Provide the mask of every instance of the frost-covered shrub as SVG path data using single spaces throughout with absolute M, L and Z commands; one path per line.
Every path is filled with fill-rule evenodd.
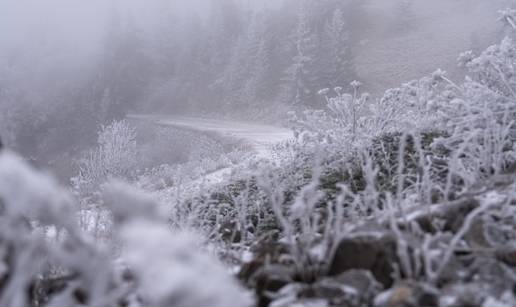
M 308 143 L 313 142 L 319 144 L 336 144 L 336 146 L 343 146 L 347 143 L 353 142 L 363 137 L 363 132 L 367 110 L 368 94 L 360 94 L 359 91 L 361 85 L 357 80 L 351 83 L 353 90 L 352 94 L 345 93 L 341 86 L 334 89 L 336 96 L 332 97 L 327 96 L 331 90 L 327 89 L 320 90 L 319 94 L 325 96 L 327 110 L 307 110 L 300 116 L 292 112 L 290 120 L 296 136 L 301 142 Z
M 453 172 L 461 176 L 469 187 L 475 182 L 495 174 L 499 174 L 511 164 L 514 163 L 514 145 L 516 134 L 514 118 L 516 111 L 516 80 L 514 76 L 514 68 L 516 64 L 516 46 L 511 39 L 506 38 L 498 45 L 491 46 L 477 57 L 471 52 L 466 52 L 459 57 L 459 64 L 467 69 L 469 74 L 464 83 L 454 88 L 454 97 L 448 104 L 441 106 L 445 127 L 450 133 L 450 137 L 439 143 L 457 152 L 452 158 Z
M 467 68 L 473 80 L 467 80 L 471 82 L 474 80 L 493 92 L 502 96 L 515 98 L 514 90 L 515 84 L 514 69 L 514 59 L 516 55 L 516 48 L 511 38 L 506 38 L 499 44 L 488 47 L 480 56 L 475 56 L 471 51 L 461 54 L 459 60 L 459 64 Z
M 434 157 L 425 152 L 425 158 L 417 162 L 421 168 L 435 169 L 435 165 L 444 164 L 447 171 L 433 180 L 439 181 L 440 195 L 449 195 L 451 190 L 459 184 L 465 190 L 477 182 L 495 174 L 499 174 L 515 161 L 513 149 L 516 133 L 513 119 L 516 113 L 515 98 L 516 84 L 514 67 L 516 67 L 516 46 L 511 39 L 506 38 L 498 45 L 491 46 L 479 56 L 475 56 L 471 51 L 461 55 L 459 63 L 468 70 L 469 75 L 462 84 L 458 84 L 449 79 L 444 71 L 438 70 L 430 76 L 409 82 L 397 88 L 387 90 L 381 99 L 369 102 L 366 107 L 357 103 L 356 86 L 354 95 L 340 94 L 341 88 L 336 88 L 337 94 L 334 98 L 327 98 L 328 110 L 306 111 L 303 117 L 293 117 L 293 125 L 297 132 L 297 143 L 289 147 L 296 153 L 288 155 L 314 161 L 321 160 L 331 173 L 342 171 L 343 167 L 330 161 L 346 161 L 360 156 L 360 152 L 374 146 L 374 140 L 383 137 L 387 134 L 406 134 L 418 138 L 421 133 L 426 134 L 436 131 L 442 133 L 443 137 L 435 139 L 435 143 L 430 145 L 443 148 L 450 154 L 445 157 Z M 511 21 L 512 15 L 506 12 L 503 18 Z M 373 162 L 377 164 L 381 162 L 376 155 Z M 328 95 L 329 90 L 322 90 L 321 94 Z M 446 178 L 446 184 L 442 186 L 443 174 Z
M 42 174 L 33 174 L 32 170 L 24 164 L 22 160 L 10 153 L 2 153 L 0 163 L 0 193 L 3 206 L 1 212 L 2 216 L 8 216 L 15 219 L 27 218 L 40 221 L 47 225 L 58 224 L 69 220 L 73 224 L 73 210 L 69 196 L 60 189 L 55 181 Z
M 12 153 L 0 153 L 0 305 L 13 307 L 42 306 L 57 307 L 98 306 L 201 307 L 208 305 L 224 307 L 240 307 L 251 306 L 252 298 L 236 282 L 221 264 L 199 249 L 199 239 L 187 234 L 173 232 L 153 199 L 126 184 L 111 181 L 105 186 L 103 201 L 111 211 L 117 239 L 123 242 L 118 259 L 114 260 L 109 251 L 116 246 L 108 246 L 108 250 L 97 247 L 78 226 L 75 217 L 76 211 L 71 196 L 47 175 L 37 172 Z
M 452 81 L 442 70 L 387 91 L 380 99 L 367 101 L 366 95 L 358 95 L 358 84 L 354 84 L 354 94 L 343 94 L 340 88 L 335 89 L 336 97 L 328 97 L 326 110 L 309 110 L 300 115 L 292 114 L 292 125 L 296 132 L 296 140 L 275 147 L 274 156 L 280 163 L 263 167 L 252 177 L 257 183 L 251 188 L 230 183 L 210 205 L 218 214 L 217 205 L 228 205 L 226 212 L 230 217 L 241 216 L 245 212 L 260 212 L 273 211 L 275 226 L 284 242 L 290 243 L 296 264 L 300 267 L 316 262 L 312 256 L 313 248 L 323 246 L 326 252 L 332 249 L 333 239 L 346 232 L 345 222 L 354 223 L 358 220 L 400 214 L 420 207 L 459 199 L 483 182 L 507 171 L 514 162 L 514 148 L 516 132 L 514 128 L 515 108 L 513 69 L 515 65 L 514 44 L 506 39 L 499 45 L 491 46 L 479 58 L 470 53 L 461 57 L 462 64 L 468 69 L 469 75 L 462 83 Z M 247 219 L 240 219 L 239 226 L 232 228 L 239 232 L 251 226 Z M 254 205 L 242 206 L 232 200 L 244 198 Z M 251 211 L 252 206 L 259 207 L 261 211 Z M 330 90 L 324 90 L 320 93 L 327 96 Z
M 140 149 L 142 159 L 140 167 L 145 168 L 151 168 L 157 165 L 168 164 L 175 164 L 184 163 L 189 160 L 189 155 L 194 145 L 193 140 L 197 139 L 197 135 L 193 132 L 167 127 L 161 127 L 157 126 L 153 123 L 144 123 L 137 126 L 138 132 L 138 145 Z
M 219 137 L 215 134 L 211 135 L 185 129 L 169 127 L 160 127 L 145 125 L 139 125 L 138 136 L 139 140 L 138 149 L 143 161 L 138 165 L 141 172 L 135 180 L 138 186 L 151 191 L 173 188 L 191 189 L 185 185 L 191 185 L 192 181 L 202 181 L 204 176 L 238 164 L 247 159 L 250 154 L 240 140 L 229 140 Z
M 136 130 L 126 120 L 116 121 L 107 126 L 102 126 L 98 138 L 98 146 L 94 149 L 89 151 L 79 162 L 79 175 L 71 180 L 76 188 L 82 195 L 94 192 L 103 183 L 110 178 L 123 178 L 127 179 L 131 178 L 136 174 L 139 157 L 136 140 Z
M 439 129 L 439 118 L 444 115 L 440 110 L 440 107 L 448 103 L 453 97 L 453 83 L 448 83 L 449 80 L 445 77 L 445 72 L 441 70 L 437 70 L 431 76 L 427 76 L 401 85 L 400 87 L 387 90 L 381 99 L 371 105 L 372 113 L 370 120 L 373 128 L 381 132 L 422 131 L 426 129 Z
M 516 30 L 516 10 L 511 8 L 507 8 L 503 10 L 501 10 L 499 11 L 500 15 L 500 20 L 508 24 L 514 30 Z
M 137 290 L 145 306 L 156 307 L 174 306 L 181 307 L 199 307 L 209 305 L 217 307 L 240 307 L 251 306 L 252 302 L 251 296 L 232 279 L 225 268 L 206 253 L 200 250 L 199 244 L 202 240 L 190 234 L 182 232 L 172 232 L 166 223 L 165 215 L 160 210 L 152 199 L 131 187 L 121 183 L 113 182 L 106 188 L 104 199 L 112 211 L 117 227 L 117 232 L 124 246 L 122 255 L 134 274 Z
M 121 231 L 121 235 L 125 243 L 126 262 L 133 269 L 137 279 L 141 285 L 140 289 L 145 306 L 166 307 L 170 306 L 187 307 L 193 306 L 236 307 L 252 306 L 251 297 L 231 278 L 226 269 L 207 254 L 202 253 L 197 246 L 198 240 L 194 237 L 185 234 L 173 233 L 164 225 L 160 225 L 153 222 L 135 221 L 125 226 Z
M 217 159 L 237 147 L 237 142 L 226 141 L 214 135 L 206 135 L 201 132 L 192 131 L 185 129 L 170 127 L 163 127 L 155 125 L 155 123 L 142 123 L 137 126 L 138 130 L 138 146 L 141 157 L 139 167 L 144 168 L 151 168 L 160 165 L 168 164 L 169 165 L 181 164 L 204 159 Z
M 358 84 L 354 85 L 355 94 L 344 94 L 340 88 L 335 89 L 335 97 L 327 97 L 327 109 L 307 111 L 300 115 L 291 114 L 297 140 L 276 146 L 272 154 L 277 163 L 255 163 L 255 171 L 187 200 L 183 215 L 173 215 L 179 219 L 184 218 L 207 234 L 209 238 L 227 248 L 226 253 L 271 241 L 285 249 L 282 260 L 265 257 L 264 263 L 287 269 L 290 280 L 311 283 L 324 274 L 340 239 L 354 231 L 390 231 L 396 246 L 395 280 L 422 280 L 437 288 L 449 281 L 448 271 L 464 273 L 459 269 L 448 270 L 461 253 L 477 253 L 468 236 L 479 228 L 484 228 L 485 240 L 491 247 L 500 248 L 514 241 L 514 219 L 509 218 L 514 211 L 508 207 L 512 188 L 495 181 L 501 177 L 513 181 L 515 150 L 515 104 L 513 70 L 515 64 L 514 45 L 509 39 L 498 45 L 492 46 L 479 56 L 467 53 L 460 58 L 469 75 L 463 82 L 453 82 L 442 70 L 387 91 L 380 99 L 366 101 L 367 96 L 358 94 Z M 503 190 L 503 194 L 485 193 L 488 189 Z M 452 281 L 471 282 L 461 277 Z M 486 278 L 472 275 L 471 280 Z
M 79 293 L 88 293 L 87 303 L 93 306 L 102 302 L 110 305 L 120 298 L 111 284 L 111 273 L 108 258 L 89 244 L 77 227 L 72 199 L 65 190 L 60 188 L 53 179 L 46 175 L 34 171 L 19 158 L 10 153 L 1 153 L 0 158 L 0 250 L 2 254 L 1 261 L 0 305 L 13 307 L 42 306 L 48 302 L 48 306 L 77 306 L 81 301 Z M 74 281 L 69 283 L 52 290 L 52 282 L 59 279 Z M 53 229 L 54 240 L 50 240 L 45 229 Z
M 183 190 L 186 193 L 195 192 L 198 188 L 203 186 L 203 181 L 218 172 L 224 173 L 224 170 L 229 171 L 229 168 L 235 166 L 249 158 L 250 154 L 238 149 L 225 154 L 217 155 L 213 157 L 206 156 L 197 160 L 192 160 L 184 163 L 171 165 L 167 164 L 160 165 L 146 170 L 137 178 L 136 183 L 139 186 L 150 191 L 162 190 L 170 188 Z

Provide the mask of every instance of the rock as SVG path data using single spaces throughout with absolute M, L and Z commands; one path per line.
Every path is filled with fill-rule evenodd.
M 301 307 L 330 307 L 330 304 L 327 299 L 321 298 L 307 298 L 299 297 L 299 293 L 301 293 L 308 285 L 293 283 L 282 288 L 274 299 L 269 306 L 272 307 L 294 307 L 292 306 Z
M 484 294 L 489 294 L 496 297 L 507 291 L 512 290 L 515 284 L 514 270 L 496 259 L 492 255 L 486 254 L 488 255 L 477 255 L 474 263 L 470 267 L 468 271 L 471 281 L 483 285 L 483 290 Z
M 495 253 L 497 259 L 510 266 L 515 267 L 516 267 L 516 245 L 513 244 L 508 246 L 497 249 Z
M 347 306 L 351 307 L 358 306 L 369 306 L 374 298 L 380 291 L 382 287 L 375 279 L 370 272 L 363 270 L 350 270 L 342 274 L 334 277 L 327 277 L 320 280 L 312 285 L 306 287 L 299 293 L 299 297 L 303 298 L 320 299 L 326 299 L 330 306 L 337 306 L 342 307 Z
M 501 298 L 490 297 L 486 299 L 483 303 L 482 307 L 512 307 L 516 305 L 516 299 L 513 294 L 508 292 L 504 294 Z
M 267 307 L 271 301 L 271 296 L 278 292 L 282 288 L 288 284 L 292 283 L 295 272 L 293 268 L 291 256 L 287 245 L 281 243 L 270 241 L 265 241 L 253 246 L 251 250 L 253 253 L 249 260 L 243 264 L 238 275 L 239 278 L 250 287 L 254 289 L 258 300 L 258 307 Z
M 484 301 L 484 297 L 487 293 L 485 287 L 478 283 L 472 283 L 466 284 L 458 283 L 445 288 L 439 300 L 440 302 L 440 306 L 449 307 L 470 307 L 482 306 L 482 302 Z
M 335 277 L 335 280 L 342 284 L 355 289 L 359 293 L 372 297 L 376 295 L 382 289 L 382 285 L 378 282 L 370 272 L 365 270 L 350 270 L 340 275 Z
M 465 241 L 469 244 L 469 246 L 475 249 L 483 248 L 487 248 L 492 247 L 486 235 L 486 229 L 484 221 L 481 217 L 474 218 L 474 220 L 470 228 L 464 237 Z
M 29 288 L 29 296 L 30 300 L 33 304 L 37 306 L 44 305 L 55 295 L 64 291 L 69 285 L 77 276 L 73 275 L 68 275 L 64 276 L 42 278 L 38 278 L 32 282 Z M 84 291 L 80 289 L 73 290 L 73 295 L 77 302 L 84 304 L 87 300 L 87 296 Z
M 361 269 L 370 271 L 373 275 L 385 288 L 389 288 L 393 282 L 394 265 L 397 261 L 396 250 L 397 245 L 396 240 L 392 235 L 385 233 L 363 233 L 344 238 L 340 242 L 330 263 L 329 275 L 334 276 L 338 275 L 352 269 Z
M 450 307 L 479 306 L 483 306 L 482 304 L 488 297 L 500 298 L 506 293 L 513 293 L 515 285 L 514 269 L 497 260 L 491 253 L 485 254 L 477 254 L 474 263 L 468 269 L 468 275 L 467 279 L 460 281 L 456 280 L 445 285 L 442 290 L 441 306 Z
M 383 292 L 376 297 L 374 301 L 374 307 L 390 307 L 403 306 L 408 305 L 406 306 L 411 306 L 415 304 L 413 289 L 407 286 L 399 286 L 394 288 L 387 291 Z
M 240 279 L 244 280 L 246 282 L 250 282 L 256 272 L 265 266 L 273 264 L 282 264 L 286 265 L 290 264 L 291 258 L 289 251 L 288 246 L 285 244 L 274 242 L 262 242 L 258 245 L 251 247 L 252 255 L 249 260 L 244 263 L 243 264 L 238 275 Z
M 221 223 L 218 228 L 219 233 L 221 238 L 222 239 L 227 242 L 234 243 L 240 243 L 242 239 L 242 232 L 240 228 L 240 224 L 236 221 L 228 221 Z
M 268 306 L 271 301 L 271 295 L 277 292 L 285 286 L 293 282 L 292 277 L 294 273 L 293 270 L 288 267 L 279 265 L 267 265 L 255 271 L 257 272 L 252 276 L 252 284 L 258 298 L 258 307 L 264 307 Z
M 447 204 L 440 206 L 441 212 L 437 214 L 438 217 L 443 218 L 445 222 L 443 231 L 451 231 L 455 234 L 463 225 L 465 217 L 472 211 L 479 206 L 478 200 L 468 195 Z
M 355 289 L 344 286 L 330 280 L 326 280 L 309 286 L 303 289 L 297 296 L 302 300 L 311 299 L 309 300 L 324 299 L 331 306 L 339 306 L 341 307 L 356 306 L 358 301 L 359 293 L 356 292 Z
M 431 287 L 420 284 L 410 283 L 404 283 L 399 285 L 398 285 L 387 291 L 380 293 L 374 300 L 374 306 L 377 307 L 435 307 L 439 306 L 439 291 Z
M 472 248 L 476 249 L 491 248 L 503 248 L 515 243 L 516 239 L 515 230 L 516 232 L 516 226 L 514 222 L 514 214 L 516 213 L 512 207 L 506 212 L 501 212 L 494 210 L 487 212 L 484 216 L 480 216 L 475 219 L 474 220 L 469 230 L 464 238 Z

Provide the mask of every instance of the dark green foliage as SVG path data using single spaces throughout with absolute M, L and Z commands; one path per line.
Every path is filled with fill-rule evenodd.
M 356 193 L 364 190 L 366 186 L 366 182 L 361 169 L 358 164 L 345 163 L 347 164 L 341 168 L 337 169 L 328 169 L 324 172 L 320 178 L 320 186 L 323 191 L 328 195 L 328 198 L 333 199 L 338 193 L 339 195 L 341 189 L 337 186 L 340 184 L 346 184 L 352 192 Z
M 378 189 L 383 192 L 389 192 L 396 195 L 397 189 L 397 184 L 400 168 L 399 164 L 400 156 L 400 149 L 404 146 L 404 152 L 402 157 L 403 165 L 402 173 L 404 177 L 403 188 L 407 188 L 417 180 L 418 176 L 422 176 L 422 167 L 420 162 L 421 158 L 425 159 L 431 159 L 435 158 L 444 159 L 449 155 L 449 151 L 442 148 L 432 148 L 432 145 L 437 138 L 447 137 L 447 133 L 436 131 L 422 132 L 418 137 L 419 146 L 416 146 L 415 140 L 413 135 L 403 135 L 400 133 L 383 135 L 379 138 L 373 140 L 370 153 L 373 158 L 374 163 L 379 169 L 377 180 L 378 184 Z M 439 174 L 439 176 L 443 176 L 443 181 L 445 178 L 445 174 Z M 421 153 L 425 157 L 420 157 Z
M 385 199 L 386 192 L 396 196 L 398 187 L 399 157 L 401 147 L 404 147 L 402 172 L 403 176 L 403 189 L 411 188 L 422 175 L 422 169 L 420 165 L 420 153 L 424 154 L 426 159 L 433 161 L 430 168 L 433 181 L 444 184 L 447 176 L 447 161 L 450 151 L 442 146 L 437 146 L 434 141 L 440 138 L 449 137 L 446 133 L 439 131 L 428 131 L 415 136 L 398 133 L 386 134 L 373 140 L 367 151 L 377 172 L 375 189 L 379 194 L 380 201 Z M 284 214 L 289 214 L 288 210 L 301 189 L 314 179 L 318 180 L 318 189 L 324 194 L 319 204 L 319 209 L 322 219 L 326 218 L 325 209 L 326 205 L 336 200 L 342 192 L 341 186 L 345 185 L 352 194 L 359 195 L 366 193 L 367 183 L 362 156 L 357 153 L 346 158 L 339 156 L 328 157 L 317 173 L 303 165 L 287 165 L 273 171 L 278 174 L 275 184 L 281 185 Z M 270 197 L 257 182 L 257 178 L 253 177 L 247 180 L 237 180 L 223 187 L 211 192 L 202 202 L 205 209 L 204 214 L 208 214 L 209 227 L 215 227 L 221 216 L 226 221 L 236 221 L 244 225 L 250 225 L 251 229 L 246 230 L 260 234 L 267 234 L 281 229 L 273 211 Z M 247 207 L 245 209 L 246 215 L 244 220 L 237 215 L 243 204 Z M 436 190 L 432 200 L 436 202 L 443 199 L 443 195 Z M 303 174 L 293 181 L 289 174 Z M 352 198 L 346 197 L 345 201 L 353 202 Z M 312 178 L 315 174 L 319 178 Z
M 404 136 L 400 133 L 390 134 L 385 134 L 378 138 L 374 139 L 368 149 L 368 153 L 372 159 L 374 167 L 378 169 L 378 173 L 376 179 L 376 189 L 382 194 L 389 192 L 394 195 L 397 193 L 397 178 L 399 170 L 399 152 L 402 145 Z M 337 163 L 332 163 L 332 167 L 326 168 L 319 179 L 321 188 L 325 192 L 327 200 L 334 199 L 340 192 L 339 184 L 345 184 L 354 194 L 362 192 L 366 189 L 367 184 L 362 163 L 361 158 L 356 155 L 354 157 L 345 161 L 337 161 Z M 440 163 L 434 163 L 431 168 L 434 178 L 441 182 L 445 181 L 447 173 L 446 159 L 451 152 L 441 146 L 433 146 L 435 140 L 439 138 L 446 138 L 448 134 L 438 131 L 422 132 L 418 137 L 422 153 L 425 155 L 424 159 L 431 159 Z M 404 178 L 403 188 L 409 188 L 421 174 L 422 170 L 420 164 L 420 156 L 412 135 L 405 135 L 405 141 L 403 159 L 404 166 L 402 171 Z

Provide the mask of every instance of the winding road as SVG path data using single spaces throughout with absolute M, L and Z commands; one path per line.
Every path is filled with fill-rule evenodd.
M 269 158 L 270 147 L 275 144 L 291 139 L 293 136 L 292 130 L 286 128 L 263 124 L 238 121 L 221 120 L 182 116 L 143 115 L 129 115 L 128 118 L 131 119 L 142 120 L 152 122 L 158 125 L 174 127 L 180 129 L 196 131 L 203 133 L 213 133 L 224 138 L 239 140 L 250 146 L 260 158 Z
M 248 146 L 251 151 L 255 153 L 256 157 L 262 159 L 271 159 L 271 149 L 273 145 L 293 138 L 292 130 L 286 128 L 263 124 L 238 121 L 210 119 L 182 116 L 142 115 L 128 115 L 128 119 L 151 122 L 157 125 L 164 126 L 210 134 L 214 134 L 220 137 L 240 141 Z M 198 187 L 204 187 L 223 182 L 226 177 L 231 175 L 233 167 L 227 167 L 208 173 L 193 181 L 185 184 L 187 188 Z

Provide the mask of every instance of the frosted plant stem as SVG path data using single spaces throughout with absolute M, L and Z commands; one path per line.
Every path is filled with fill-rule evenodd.
M 457 246 L 465 235 L 470 229 L 473 223 L 477 216 L 478 216 L 495 205 L 500 204 L 499 203 L 488 201 L 487 200 L 484 204 L 478 207 L 468 214 L 462 226 L 452 239 L 443 257 L 440 265 L 431 280 L 432 283 L 436 283 L 446 268 L 452 256 L 455 251 Z

